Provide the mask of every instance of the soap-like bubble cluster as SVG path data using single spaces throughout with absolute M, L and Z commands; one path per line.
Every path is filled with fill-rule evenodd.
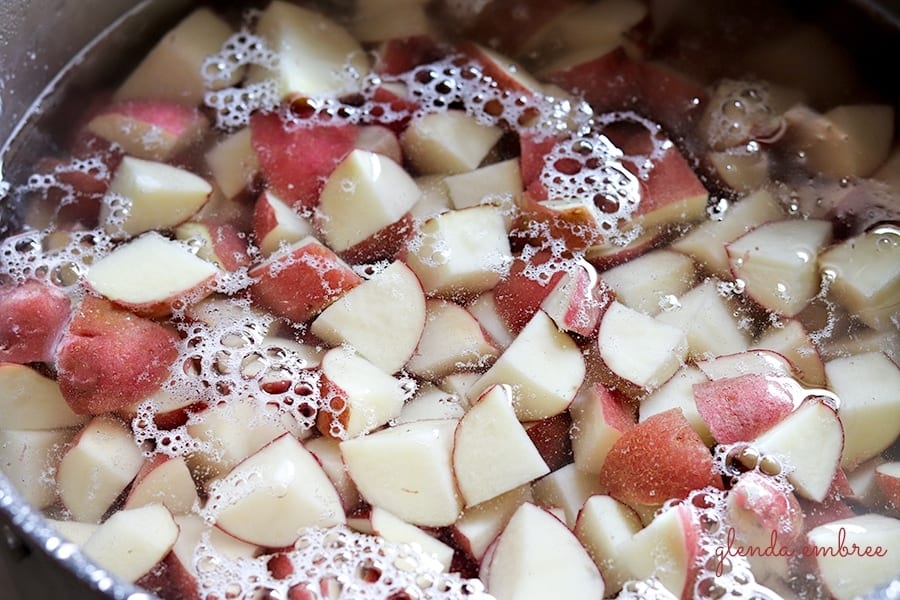
M 29 194 L 46 198 L 53 194 L 57 195 L 54 200 L 58 207 L 67 206 L 77 201 L 84 191 L 75 186 L 71 178 L 80 178 L 98 181 L 105 181 L 110 175 L 108 166 L 100 157 L 93 156 L 85 158 L 73 158 L 66 162 L 55 164 L 49 172 L 37 173 L 32 174 L 24 185 L 18 187 L 16 191 L 21 195 Z
M 257 110 L 267 111 L 274 110 L 278 105 L 279 101 L 277 84 L 271 80 L 265 80 L 257 83 L 247 84 L 241 87 L 230 87 L 219 90 L 207 92 L 204 97 L 205 104 L 214 110 L 217 127 L 224 130 L 232 130 L 240 128 L 248 124 L 252 113 Z
M 716 86 L 703 119 L 710 147 L 716 150 L 725 150 L 749 143 L 771 143 L 778 140 L 784 133 L 786 125 L 776 104 L 773 91 L 767 83 L 724 79 Z
M 0 278 L 6 278 L 15 283 L 20 284 L 32 279 L 51 284 L 77 293 L 81 277 L 95 261 L 109 253 L 114 246 L 114 241 L 107 233 L 97 230 L 75 231 L 56 231 L 49 229 L 45 230 L 28 231 L 0 240 Z
M 207 91 L 204 97 L 204 103 L 215 111 L 216 125 L 219 129 L 230 130 L 247 125 L 251 114 L 257 110 L 272 110 L 279 104 L 278 84 L 272 80 L 249 82 L 239 86 L 234 84 L 239 81 L 248 67 L 256 66 L 268 69 L 276 69 L 280 60 L 278 54 L 270 49 L 263 38 L 255 35 L 246 27 L 226 40 L 219 52 L 208 57 L 203 61 L 201 69 Z
M 381 538 L 358 533 L 342 526 L 327 529 L 313 528 L 306 529 L 292 548 L 278 555 L 289 563 L 279 570 L 279 576 L 274 575 L 269 565 L 275 555 L 232 559 L 217 551 L 206 534 L 195 551 L 194 563 L 198 576 L 198 589 L 201 597 L 233 598 L 237 600 L 256 598 L 261 591 L 268 592 L 270 598 L 286 599 L 295 594 L 313 599 L 334 598 L 360 600 L 381 600 L 385 598 L 398 598 L 442 600 L 489 600 L 479 579 L 465 579 L 456 574 L 442 572 L 441 564 L 412 545 L 390 543 Z
M 269 417 L 277 419 L 287 418 L 298 435 L 303 435 L 315 427 L 318 412 L 325 404 L 319 394 L 318 349 L 272 334 L 276 322 L 273 316 L 254 310 L 247 299 L 233 298 L 214 298 L 186 308 L 186 319 L 178 324 L 182 336 L 179 368 L 175 368 L 163 388 L 168 395 L 180 398 L 193 398 L 209 407 L 235 399 L 258 403 L 260 414 L 265 415 L 263 408 L 271 408 Z M 135 438 L 140 442 L 151 440 L 156 443 L 158 450 L 174 456 L 196 452 L 202 444 L 191 435 L 188 427 L 159 428 L 156 418 L 161 408 L 157 398 L 150 398 L 141 405 L 141 414 L 132 423 Z M 203 420 L 201 413 L 191 418 L 187 425 Z M 204 446 L 203 451 L 214 453 L 214 449 Z

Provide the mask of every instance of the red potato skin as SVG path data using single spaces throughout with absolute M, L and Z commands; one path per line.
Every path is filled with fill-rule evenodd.
M 854 492 L 850 486 L 843 468 L 838 468 L 827 494 L 822 502 L 816 502 L 806 498 L 797 497 L 804 516 L 805 531 L 808 532 L 817 526 L 837 520 L 853 517 L 855 513 L 845 499 L 853 496 Z
M 519 332 L 535 314 L 540 307 L 541 303 L 565 273 L 556 268 L 546 282 L 533 279 L 524 274 L 527 268 L 544 265 L 553 258 L 549 251 L 540 251 L 527 260 L 520 257 L 515 258 L 510 268 L 509 275 L 494 287 L 494 294 L 498 312 L 513 332 Z
M 207 231 L 211 240 L 212 246 L 209 250 L 209 256 L 203 257 L 213 262 L 226 271 L 233 272 L 241 268 L 250 266 L 252 261 L 249 252 L 249 246 L 246 234 L 233 224 L 228 222 L 221 222 L 207 221 L 202 223 Z
M 435 39 L 427 35 L 417 35 L 404 38 L 395 38 L 382 42 L 375 51 L 375 61 L 373 67 L 376 73 L 384 75 L 398 75 L 406 73 L 418 66 L 439 60 L 445 56 L 447 52 Z
M 636 61 L 630 57 L 623 46 L 618 46 L 605 54 L 580 64 L 549 74 L 547 79 L 564 89 L 581 96 L 598 112 L 633 110 L 658 122 L 672 135 L 682 135 L 688 132 L 701 114 L 708 99 L 708 93 L 702 85 L 663 65 L 647 61 Z
M 73 410 L 80 414 L 100 414 L 123 409 L 156 392 L 168 377 L 179 355 L 179 339 L 176 333 L 160 324 L 117 307 L 104 299 L 88 295 L 77 310 L 58 346 L 56 364 L 60 389 L 64 398 Z
M 640 95 L 640 71 L 637 63 L 630 58 L 622 46 L 617 46 L 608 52 L 585 62 L 548 74 L 547 80 L 566 90 L 582 97 L 598 112 L 632 109 Z
M 379 86 L 373 90 L 371 97 L 372 101 L 388 109 L 396 115 L 388 119 L 376 110 L 369 111 L 369 125 L 384 126 L 397 135 L 403 132 L 406 128 L 413 115 L 420 107 L 419 103 L 405 96 L 402 96 L 385 86 Z
M 875 483 L 881 495 L 885 500 L 888 507 L 900 512 L 900 478 L 889 474 L 880 472 L 876 470 L 875 475 Z
M 43 159 L 35 170 L 39 173 L 52 177 L 55 183 L 44 192 L 37 202 L 53 212 L 60 229 L 81 225 L 89 228 L 97 226 L 102 198 L 123 155 L 118 151 L 114 151 L 105 140 L 91 137 L 89 141 L 84 143 L 84 149 L 72 159 L 66 161 L 55 159 Z M 97 159 L 105 168 L 99 170 L 80 170 L 77 160 Z
M 554 2 L 547 2 L 540 0 L 490 0 L 467 26 L 464 37 L 483 40 L 491 39 L 491 45 L 504 54 L 514 55 L 547 23 L 570 6 L 576 4 L 575 0 L 561 0 Z
M 414 221 L 411 214 L 407 213 L 397 221 L 372 234 L 367 238 L 340 252 L 340 258 L 351 264 L 362 264 L 374 262 L 381 260 L 393 260 L 405 256 L 407 243 L 415 233 Z
M 749 471 L 740 476 L 728 494 L 737 508 L 752 514 L 755 519 L 754 523 L 761 531 L 777 532 L 779 543 L 786 546 L 792 546 L 800 541 L 805 530 L 803 513 L 799 502 L 795 494 L 773 483 L 770 477 L 757 471 Z
M 176 102 L 159 99 L 145 99 L 131 99 L 111 104 L 100 110 L 86 126 L 88 132 L 101 138 L 120 143 L 140 133 L 139 128 L 147 129 L 147 134 L 154 138 L 153 150 L 147 158 L 159 160 L 169 160 L 200 138 L 209 127 L 209 121 L 199 109 Z M 160 138 L 161 133 L 171 136 L 164 140 Z
M 323 401 L 323 407 L 319 410 L 317 415 L 316 426 L 322 436 L 336 439 L 340 439 L 332 433 L 332 426 L 339 431 L 345 431 L 350 417 L 350 410 L 347 392 L 335 382 L 330 379 L 322 372 L 319 381 L 319 396 Z
M 526 429 L 526 433 L 533 443 L 543 459 L 552 472 L 572 462 L 574 456 L 569 435 L 572 420 L 567 410 L 556 415 L 537 422 Z
M 52 286 L 33 280 L 29 280 L 22 284 L 0 288 L 0 362 L 9 362 L 21 364 L 36 362 L 52 362 L 57 341 L 71 314 L 71 307 L 69 299 L 63 292 Z
M 544 167 L 545 158 L 552 150 L 555 145 L 562 140 L 551 136 L 538 136 L 537 134 L 525 132 L 519 137 L 520 151 L 519 163 L 523 186 L 526 190 L 539 180 L 540 175 Z
M 612 428 L 622 433 L 629 431 L 637 425 L 637 416 L 633 406 L 629 404 L 626 397 L 622 393 L 598 383 L 592 385 L 595 397 L 600 403 L 603 415 L 603 420 Z
M 318 204 L 320 194 L 327 178 L 344 158 L 354 149 L 358 133 L 356 125 L 311 125 L 303 124 L 287 130 L 278 113 L 255 113 L 251 119 L 251 142 L 258 159 L 261 171 L 275 194 L 297 210 L 311 209 Z
M 702 204 L 705 209 L 708 192 L 685 157 L 673 143 L 654 164 L 646 179 L 641 179 L 641 200 L 633 216 L 647 215 L 665 206 L 690 198 L 703 198 Z M 627 122 L 620 122 L 607 127 L 603 132 L 627 155 L 647 156 L 653 151 L 653 139 L 650 131 L 642 125 L 633 125 Z M 626 159 L 622 164 L 635 175 L 639 176 L 636 166 Z
M 610 450 L 599 475 L 600 484 L 608 490 L 609 495 L 629 505 L 659 505 L 669 499 L 684 499 L 691 491 L 709 486 L 722 489 L 722 478 L 713 472 L 713 462 L 710 452 L 679 409 L 672 409 L 653 416 L 623 433 Z
M 208 123 L 205 117 L 199 109 L 175 102 L 159 99 L 130 99 L 110 105 L 99 112 L 97 116 L 110 115 L 119 115 L 146 122 L 160 128 L 164 131 L 178 135 L 194 127 L 201 126 Z
M 680 206 L 675 214 L 685 213 L 688 220 L 703 218 L 709 193 L 685 157 L 675 145 L 671 145 L 655 162 L 646 178 L 640 177 L 637 167 L 627 156 L 649 156 L 654 148 L 651 133 L 642 125 L 623 121 L 608 125 L 602 133 L 625 152 L 626 158 L 622 160 L 623 167 L 638 177 L 640 187 L 640 200 L 631 217 L 645 226 L 644 235 L 649 235 L 653 239 L 640 238 L 633 243 L 638 247 L 657 245 L 670 234 L 667 222 L 656 222 L 670 219 L 664 211 Z M 528 238 L 531 225 L 536 223 L 549 230 L 551 236 L 565 240 L 567 245 L 575 249 L 585 249 L 589 261 L 594 262 L 591 256 L 602 252 L 606 235 L 598 226 L 592 207 L 587 206 L 562 210 L 542 204 L 544 200 L 554 200 L 539 179 L 547 157 L 557 142 L 554 138 L 541 139 L 528 135 L 520 137 L 522 176 L 526 191 L 518 200 L 521 211 L 515 228 Z M 570 159 L 562 159 L 553 165 L 555 170 L 564 173 L 577 173 L 581 166 Z M 605 268 L 612 266 L 609 260 L 597 261 Z M 625 250 L 615 247 L 611 256 L 617 255 Z M 620 262 L 631 258 L 632 254 L 625 254 Z
M 318 243 L 311 243 L 295 249 L 290 254 L 273 257 L 251 269 L 249 275 L 255 280 L 250 289 L 254 300 L 279 316 L 301 323 L 310 319 L 342 295 L 362 282 L 362 278 L 346 266 L 333 251 Z
M 749 374 L 740 376 L 699 383 L 693 386 L 694 399 L 699 413 L 717 442 L 725 444 L 752 440 L 776 424 L 793 411 L 794 404 L 791 392 L 776 378 L 758 374 Z

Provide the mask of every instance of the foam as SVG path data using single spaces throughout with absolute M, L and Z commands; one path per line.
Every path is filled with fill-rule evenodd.
M 257 110 L 269 111 L 278 106 L 280 100 L 277 85 L 274 81 L 268 80 L 246 84 L 240 87 L 227 85 L 244 69 L 254 65 L 269 69 L 278 68 L 279 56 L 269 48 L 264 38 L 254 35 L 246 26 L 225 41 L 220 51 L 206 58 L 201 67 L 205 86 L 208 90 L 204 97 L 204 103 L 215 111 L 216 127 L 229 131 L 248 125 L 251 113 Z
M 57 286 L 76 295 L 80 293 L 80 275 L 84 273 L 93 262 L 109 253 L 115 244 L 108 234 L 100 230 L 71 231 L 63 232 L 48 229 L 25 232 L 0 240 L 0 274 L 7 277 L 17 284 L 21 284 L 30 279 L 34 279 Z
M 292 590 L 307 590 L 311 598 L 327 598 L 321 591 L 337 584 L 340 590 L 337 597 L 376 600 L 392 597 L 427 598 L 437 600 L 455 600 L 460 599 L 489 600 L 483 585 L 478 579 L 465 579 L 456 574 L 443 573 L 441 564 L 412 545 L 390 543 L 378 537 L 358 533 L 342 526 L 327 529 L 311 528 L 305 530 L 293 548 L 279 555 L 287 560 L 291 567 L 291 574 L 280 579 L 272 575 L 268 565 L 275 555 L 270 554 L 257 557 L 232 559 L 216 551 L 210 542 L 208 532 L 201 540 L 194 555 L 194 565 L 197 572 L 200 597 L 254 598 L 257 591 L 268 590 L 273 598 L 289 598 Z
M 710 101 L 705 117 L 707 125 L 707 136 L 712 147 L 721 150 L 738 146 L 750 142 L 755 146 L 746 148 L 749 153 L 758 150 L 758 142 L 769 143 L 775 142 L 785 133 L 786 125 L 774 105 L 773 91 L 767 83 L 724 79 L 719 83 Z

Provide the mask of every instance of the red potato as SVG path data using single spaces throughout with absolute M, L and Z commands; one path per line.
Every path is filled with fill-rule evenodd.
M 225 271 L 233 272 L 243 267 L 248 267 L 251 263 L 246 234 L 230 223 L 223 223 L 207 221 L 189 221 L 178 226 L 175 230 L 176 238 L 182 240 L 193 240 L 199 243 L 197 256 L 217 266 Z
M 483 74 L 493 80 L 500 89 L 506 92 L 526 97 L 541 93 L 543 86 L 516 61 L 494 50 L 473 42 L 463 42 L 460 48 L 461 52 L 474 62 L 480 65 Z
M 767 543 L 772 531 L 777 532 L 781 544 L 788 546 L 799 540 L 804 530 L 803 516 L 800 505 L 795 495 L 770 477 L 758 471 L 748 471 L 740 476 L 729 492 L 727 499 L 727 506 L 732 522 L 748 536 L 754 533 L 765 535 Z
M 865 596 L 896 578 L 896 556 L 900 549 L 900 519 L 878 514 L 853 515 L 818 526 L 807 534 L 805 553 L 815 562 L 812 572 L 820 578 L 829 594 L 837 600 L 849 600 Z
M 628 223 L 619 226 L 623 234 L 638 228 L 639 237 L 631 242 L 645 251 L 681 227 L 705 218 L 708 192 L 684 156 L 670 140 L 650 132 L 644 124 L 618 121 L 604 128 L 601 132 L 626 155 L 616 160 L 615 193 L 600 194 L 568 191 L 565 186 L 549 190 L 544 179 L 538 179 L 531 183 L 519 200 L 520 215 L 516 227 L 526 232 L 532 229 L 548 229 L 551 236 L 562 238 L 574 249 L 587 249 L 586 258 L 594 263 L 593 255 L 625 252 L 623 248 L 609 240 L 610 218 L 613 213 L 628 214 Z M 588 179 L 599 177 L 610 178 L 609 169 L 615 165 L 612 161 L 602 170 L 588 166 L 591 161 L 565 156 L 556 159 L 552 166 L 562 177 L 571 176 L 586 177 L 586 172 L 595 171 Z M 533 177 L 538 165 L 537 157 L 530 154 L 544 152 L 544 141 L 526 148 L 529 154 L 525 177 Z M 560 150 L 571 152 L 565 148 L 575 140 L 562 140 Z M 625 259 L 634 256 L 626 253 Z
M 625 582 L 631 578 L 620 557 L 618 549 L 621 544 L 631 539 L 643 526 L 637 514 L 630 508 L 607 495 L 595 495 L 587 499 L 579 514 L 573 531 L 585 547 L 600 570 L 605 582 L 607 594 L 617 594 Z
M 418 546 L 424 554 L 433 558 L 441 564 L 444 570 L 450 570 L 455 549 L 437 539 L 421 528 L 409 524 L 387 511 L 376 506 L 361 510 L 356 516 L 348 519 L 347 525 L 357 531 L 371 535 L 376 535 L 389 542 L 411 544 Z
M 346 156 L 354 149 L 358 133 L 355 125 L 314 125 L 302 122 L 295 126 L 287 126 L 278 113 L 256 113 L 251 119 L 251 142 L 258 159 L 261 171 L 274 193 L 295 209 L 307 209 L 316 206 L 326 179 Z
M 339 301 L 333 303 L 314 319 L 310 328 L 311 333 L 330 346 L 348 345 L 352 347 L 363 357 L 386 373 L 394 373 L 400 370 L 414 354 L 426 324 L 426 297 L 419 279 L 406 264 L 399 260 L 393 262 L 344 294 Z M 390 346 L 383 343 L 388 339 L 392 340 Z
M 80 425 L 87 421 L 86 416 L 75 414 L 62 396 L 57 382 L 26 365 L 8 362 L 0 362 L 0 415 L 2 415 L 2 428 L 9 430 L 47 430 L 62 429 Z
M 634 60 L 624 46 L 614 42 L 605 48 L 591 49 L 573 55 L 564 60 L 564 64 L 558 63 L 545 68 L 547 79 L 565 89 L 581 95 L 599 112 L 622 110 L 634 110 L 662 124 L 670 134 L 682 134 L 689 130 L 692 123 L 700 117 L 708 95 L 703 85 L 660 63 Z
M 616 551 L 618 563 L 636 579 L 646 579 L 655 576 L 665 589 L 677 598 L 687 600 L 694 597 L 693 587 L 700 570 L 699 556 L 702 552 L 698 515 L 690 504 L 678 504 L 654 517 L 648 525 L 620 544 Z
M 455 432 L 452 458 L 455 481 L 466 506 L 470 507 L 491 499 L 549 473 L 550 469 L 519 422 L 514 411 L 511 387 L 506 385 L 493 385 L 486 390 L 472 405 L 459 422 Z
M 799 407 L 750 442 L 751 446 L 764 456 L 774 457 L 779 463 L 789 466 L 786 476 L 798 495 L 820 503 L 828 496 L 839 467 L 844 441 L 844 429 L 835 409 L 820 397 L 811 396 L 803 401 Z M 741 459 L 749 468 L 755 466 L 756 459 L 747 455 Z M 816 453 L 810 452 L 810 440 L 815 440 Z
M 464 34 L 475 39 L 491 39 L 495 48 L 499 51 L 514 55 L 550 20 L 563 13 L 569 6 L 576 4 L 574 0 L 565 0 L 549 3 L 538 0 L 527 0 L 523 2 L 508 2 L 500 0 L 491 0 L 483 5 L 482 9 L 475 14 L 470 21 L 465 24 Z
M 141 316 L 150 317 L 165 317 L 172 313 L 176 306 L 196 303 L 210 294 L 220 274 L 219 267 L 195 254 L 184 244 L 167 238 L 154 231 L 150 231 L 116 248 L 111 252 L 91 264 L 84 277 L 88 289 Z
M 134 441 L 130 428 L 117 418 L 103 415 L 92 419 L 80 429 L 65 452 L 57 468 L 55 478 L 60 500 L 75 521 L 98 523 L 136 476 L 145 462 L 143 451 Z
M 279 60 L 272 63 L 251 65 L 246 79 L 252 83 L 269 80 L 275 83 L 279 97 L 290 100 L 296 98 L 334 98 L 359 92 L 362 81 L 369 72 L 369 59 L 360 44 L 342 25 L 323 13 L 280 0 L 270 2 L 259 15 L 253 31 L 264 39 L 266 45 L 279 55 Z
M 316 223 L 324 242 L 337 253 L 354 262 L 371 262 L 395 255 L 412 232 L 409 211 L 422 195 L 413 179 L 399 164 L 383 154 L 356 148 L 339 164 L 325 182 L 316 211 Z
M 251 285 L 251 294 L 257 302 L 278 315 L 299 323 L 304 322 L 316 315 L 345 293 L 364 281 L 333 252 L 313 237 L 308 237 L 276 253 L 264 262 L 255 266 L 249 273 L 255 282 Z
M 264 256 L 268 256 L 275 252 L 283 244 L 293 244 L 315 233 L 313 227 L 309 221 L 269 190 L 262 192 L 254 204 L 253 221 L 253 233 L 255 242 Z
M 855 512 L 845 498 L 845 494 L 839 491 L 833 481 L 825 497 L 819 502 L 802 497 L 798 497 L 799 504 L 803 512 L 805 531 L 807 532 L 818 526 L 854 516 Z M 838 470 L 835 480 L 842 475 L 842 471 Z
M 79 307 L 59 343 L 56 360 L 61 393 L 74 411 L 83 414 L 99 414 L 124 408 L 154 393 L 169 376 L 171 369 L 179 354 L 179 338 L 173 331 L 160 324 L 116 307 L 107 300 L 88 295 Z
M 514 333 L 520 331 L 540 308 L 541 304 L 566 273 L 555 264 L 551 253 L 547 251 L 539 251 L 525 258 L 521 255 L 515 258 L 510 267 L 509 274 L 493 288 L 494 300 L 499 314 Z
M 753 439 L 786 417 L 794 408 L 798 388 L 792 379 L 771 377 L 759 374 L 748 374 L 700 383 L 693 386 L 693 394 L 697 409 L 717 443 L 726 444 Z
M 526 600 L 535 600 L 556 596 L 576 600 L 600 597 L 604 592 L 604 579 L 584 547 L 571 531 L 551 513 L 527 501 L 516 509 L 503 531 L 481 561 L 480 576 L 486 584 L 488 592 L 499 598 L 514 598 Z
M 234 537 L 252 544 L 275 548 L 292 545 L 306 527 L 329 527 L 345 523 L 345 516 L 338 493 L 313 455 L 293 436 L 286 433 L 272 441 L 239 463 L 229 472 L 209 484 L 209 495 L 220 500 L 213 508 L 217 526 Z M 258 485 L 249 487 L 242 483 L 252 474 L 257 478 Z
M 573 461 L 573 448 L 569 433 L 572 427 L 572 419 L 568 411 L 537 421 L 524 423 L 525 431 L 546 464 L 554 471 L 565 466 Z
M 524 132 L 519 136 L 520 150 L 519 161 L 523 187 L 527 189 L 537 182 L 544 167 L 546 157 L 557 143 L 563 140 L 556 137 L 528 132 Z
M 549 509 L 561 510 L 563 514 L 563 520 L 570 529 L 574 529 L 577 523 L 578 515 L 587 500 L 591 497 L 603 493 L 602 487 L 594 474 L 586 473 L 577 468 L 574 463 L 570 463 L 533 482 L 532 486 L 534 501 L 539 505 Z
M 202 209 L 209 199 L 213 188 L 207 180 L 191 171 L 162 162 L 140 159 L 125 155 L 118 166 L 109 185 L 100 210 L 100 221 L 116 235 L 126 238 L 150 231 L 170 229 L 186 221 Z
M 180 457 L 170 457 L 164 454 L 158 454 L 145 462 L 135 477 L 122 508 L 131 509 L 152 504 L 162 504 L 174 515 L 189 514 L 198 500 L 197 489 L 184 458 Z
M 555 284 L 550 292 L 543 300 L 540 307 L 549 315 L 561 330 L 571 332 L 586 337 L 592 336 L 598 327 L 603 312 L 610 304 L 614 297 L 613 291 L 598 278 L 595 268 L 588 262 L 582 261 L 571 269 Z
M 164 567 L 158 574 L 155 569 L 153 575 L 159 574 L 158 581 L 145 579 L 141 582 L 162 597 L 173 596 L 187 600 L 201 600 L 198 583 L 198 573 L 195 565 L 194 556 L 199 544 L 206 537 L 208 555 L 220 555 L 229 559 L 251 558 L 262 552 L 259 547 L 234 538 L 217 527 L 206 524 L 200 516 L 193 514 L 173 516 L 178 528 L 178 537 L 170 553 L 163 559 Z
M 367 125 L 359 128 L 355 146 L 356 149 L 373 152 L 388 157 L 396 163 L 402 165 L 403 161 L 402 151 L 397 134 L 387 127 L 380 125 Z
M 23 364 L 34 362 L 51 362 L 55 355 L 55 346 L 58 338 L 71 314 L 70 300 L 64 292 L 50 285 L 34 280 L 29 280 L 20 285 L 8 285 L 0 288 L 0 362 L 11 362 Z
M 653 165 L 647 176 L 641 179 L 641 200 L 632 217 L 645 229 L 654 230 L 671 226 L 682 226 L 705 219 L 709 193 L 689 163 L 687 158 L 671 140 L 655 135 L 642 124 L 616 123 L 603 131 L 626 154 L 622 164 L 639 177 L 638 165 L 630 157 L 635 157 L 639 162 L 645 156 L 653 156 Z M 658 157 L 653 154 L 661 152 Z
M 161 161 L 168 161 L 199 140 L 209 128 L 209 121 L 203 113 L 195 107 L 164 99 L 135 98 L 111 104 L 103 109 L 87 123 L 86 130 L 93 134 L 119 146 L 127 154 L 138 158 Z
M 330 409 L 318 411 L 317 426 L 323 435 L 340 439 L 347 439 L 360 436 L 380 427 L 399 415 L 404 403 L 404 390 L 401 382 L 345 346 L 328 350 L 321 361 L 320 396 Z
M 597 111 L 625 110 L 630 107 L 640 92 L 640 81 L 638 64 L 629 57 L 624 47 L 617 43 L 604 48 L 593 48 L 568 57 L 562 61 L 545 67 L 544 73 L 547 80 L 584 98 Z
M 895 461 L 882 464 L 875 468 L 875 482 L 881 494 L 892 507 L 896 510 L 900 510 L 900 462 Z
M 173 548 L 178 536 L 178 527 L 168 509 L 159 504 L 151 504 L 143 507 L 117 511 L 106 521 L 84 542 L 83 549 L 85 554 L 117 578 L 130 582 L 138 582 L 160 564 Z
M 200 7 L 190 13 L 162 37 L 116 91 L 114 100 L 123 100 L 137 98 L 163 98 L 195 105 L 201 104 L 205 93 L 209 87 L 204 79 L 202 65 L 208 56 L 219 51 L 224 43 L 234 32 L 233 28 L 221 17 L 206 7 Z M 232 69 L 230 73 L 220 74 L 212 87 L 216 89 L 236 84 L 243 76 L 243 69 Z
M 372 70 L 383 75 L 397 75 L 411 71 L 417 66 L 438 60 L 445 55 L 447 50 L 443 48 L 440 42 L 431 36 L 425 35 L 415 35 L 407 37 L 389 39 L 379 43 L 374 50 L 375 60 Z
M 570 434 L 574 462 L 579 469 L 585 472 L 597 474 L 601 472 L 603 464 L 611 448 L 621 436 L 635 426 L 635 420 L 633 412 L 626 403 L 622 395 L 598 383 L 583 386 L 577 395 L 569 411 L 572 417 L 572 426 Z
M 804 514 L 796 496 L 784 485 L 759 471 L 748 471 L 740 476 L 726 497 L 726 514 L 734 533 L 730 533 L 741 546 L 767 548 L 775 539 L 776 547 L 785 549 L 794 554 L 800 554 L 803 534 L 806 530 L 804 523 Z M 770 574 L 787 578 L 790 574 L 793 561 L 787 556 L 752 556 L 748 558 L 755 575 L 761 578 Z
M 457 547 L 468 556 L 477 561 L 481 560 L 490 545 L 505 526 L 518 507 L 524 503 L 533 501 L 530 482 L 492 499 L 464 510 L 452 527 L 452 538 Z
M 693 490 L 710 486 L 722 488 L 721 477 L 713 472 L 712 458 L 706 446 L 679 409 L 672 409 L 653 416 L 625 432 L 613 445 L 608 454 L 599 474 L 600 482 L 607 487 L 609 495 L 632 506 L 650 506 L 659 505 L 671 498 L 684 498 Z

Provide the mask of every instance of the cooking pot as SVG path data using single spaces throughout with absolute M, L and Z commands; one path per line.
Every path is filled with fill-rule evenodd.
M 80 110 L 78 90 L 93 88 L 120 77 L 132 59 L 147 51 L 155 38 L 172 26 L 194 4 L 189 0 L 78 0 L 1 0 L 0 5 L 0 172 L 7 181 L 21 181 L 45 147 L 55 123 Z M 9 600 L 50 598 L 139 600 L 153 597 L 135 587 L 116 580 L 87 560 L 74 545 L 62 541 L 47 524 L 40 512 L 29 506 L 0 472 L 0 596 Z M 862 75 L 874 82 L 879 92 L 899 105 L 898 80 L 891 69 L 880 66 L 895 60 L 900 49 L 900 7 L 895 0 L 884 1 L 860 0 L 841 2 L 809 0 L 795 3 L 800 11 L 812 14 L 858 57 Z M 0 200 L 0 238 L 15 228 L 16 212 L 11 203 Z M 900 598 L 900 574 L 893 584 L 873 594 L 871 598 Z

